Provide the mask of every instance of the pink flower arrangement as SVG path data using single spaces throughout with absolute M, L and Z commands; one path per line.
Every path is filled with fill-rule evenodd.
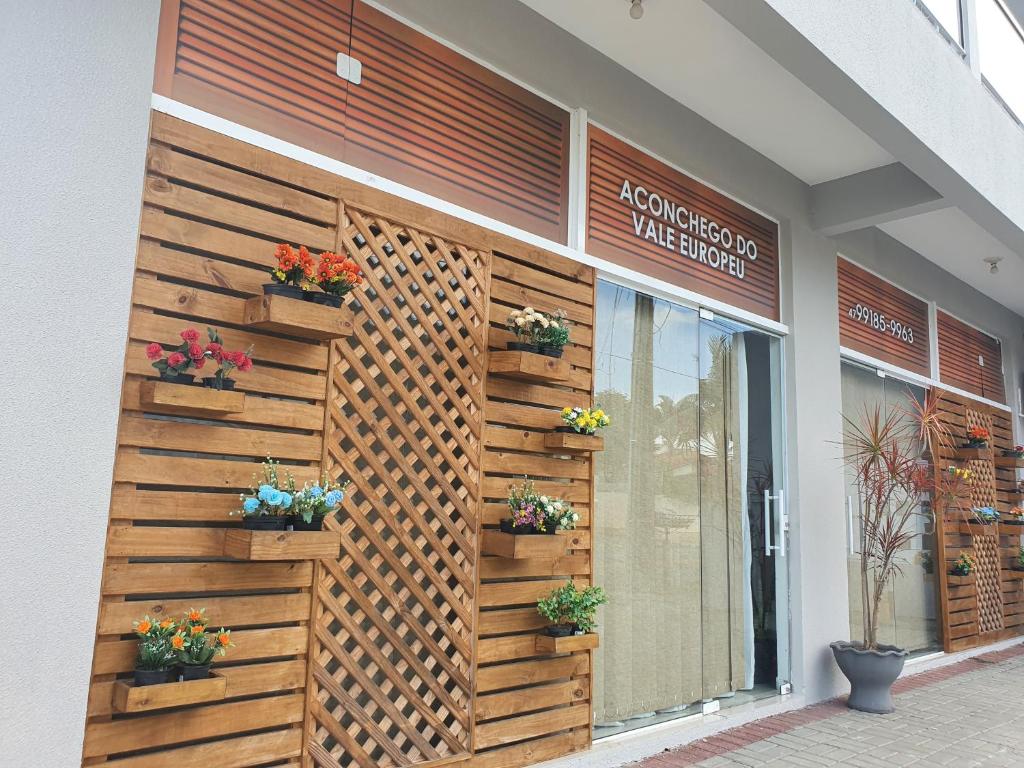
M 199 332 L 193 328 L 187 328 L 180 332 L 182 343 L 165 356 L 165 348 L 156 342 L 148 344 L 145 351 L 147 357 L 164 378 L 171 378 L 185 374 L 191 369 L 201 370 L 209 359 L 213 361 L 219 366 L 214 375 L 203 380 L 208 386 L 218 389 L 224 388 L 226 382 L 234 383 L 226 375 L 233 370 L 248 372 L 253 368 L 253 362 L 251 358 L 252 347 L 245 351 L 228 351 L 224 349 L 223 342 L 218 332 L 212 328 L 208 328 L 209 343 L 204 347 L 199 343 Z

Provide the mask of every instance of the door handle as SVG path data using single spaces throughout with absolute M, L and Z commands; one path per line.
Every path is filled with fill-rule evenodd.
M 788 516 L 785 511 L 784 498 L 784 492 L 781 488 L 776 494 L 772 495 L 769 490 L 765 488 L 764 495 L 764 515 L 765 555 L 770 557 L 773 551 L 777 551 L 780 557 L 786 558 L 786 533 L 788 529 Z M 772 514 L 772 501 L 777 502 L 776 515 Z M 775 540 L 779 543 L 775 544 L 771 543 L 773 531 Z

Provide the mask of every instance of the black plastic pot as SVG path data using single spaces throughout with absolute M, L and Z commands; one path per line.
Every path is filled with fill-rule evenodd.
M 204 377 L 202 381 L 204 386 L 212 389 L 229 390 L 233 390 L 235 386 L 235 380 L 230 378 L 223 378 L 221 381 L 221 386 L 217 387 L 217 381 L 216 377 Z
M 873 714 L 888 714 L 895 710 L 890 688 L 902 671 L 907 651 L 890 645 L 879 645 L 877 650 L 865 650 L 856 644 L 838 640 L 830 644 L 838 666 L 850 682 L 851 690 L 847 703 L 849 708 Z
M 1024 458 L 1024 454 L 1013 451 L 1005 450 L 1001 453 L 1003 457 L 1014 458 Z
M 288 518 L 293 530 L 298 531 L 318 531 L 322 530 L 324 517 L 323 515 L 314 515 L 309 523 L 305 522 L 304 518 L 300 515 L 293 515 Z
M 977 441 L 969 440 L 964 447 L 971 449 L 984 449 L 988 447 L 988 441 Z
M 561 358 L 563 354 L 563 347 L 539 345 L 538 350 L 540 354 L 555 358 Z
M 564 425 L 555 428 L 554 431 L 560 433 L 565 433 L 569 434 L 576 433 L 576 430 L 572 427 Z
M 160 376 L 161 380 L 171 383 L 189 385 L 194 383 L 195 376 L 192 374 L 166 373 L 161 373 Z
M 166 669 L 162 670 L 152 670 L 134 669 L 134 685 L 138 687 L 165 683 L 169 681 L 171 671 Z
M 557 624 L 547 626 L 543 633 L 551 637 L 566 637 L 571 636 L 577 633 L 576 625 L 572 624 Z
M 205 679 L 209 677 L 210 667 L 209 663 L 204 665 L 181 665 L 179 674 L 182 681 Z
M 510 519 L 500 520 L 500 530 L 505 533 L 520 535 L 533 534 L 537 533 L 535 526 L 531 524 L 514 525 Z
M 530 343 L 517 341 L 507 342 L 507 350 L 512 351 L 520 351 L 532 353 L 538 353 L 539 349 L 538 345 Z
M 250 530 L 263 530 L 280 531 L 286 529 L 288 518 L 282 515 L 255 515 L 243 517 L 243 529 Z
M 302 299 L 305 292 L 301 287 L 289 284 L 273 283 L 263 284 L 263 290 L 265 295 L 278 295 L 296 299 Z
M 340 308 L 343 297 L 338 295 L 333 294 L 320 291 L 307 293 L 306 299 L 315 303 L 335 308 Z
M 555 535 L 558 530 L 557 524 L 546 522 L 544 531 L 536 531 L 543 535 Z

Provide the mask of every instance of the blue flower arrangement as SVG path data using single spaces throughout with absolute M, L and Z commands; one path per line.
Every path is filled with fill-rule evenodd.
M 983 507 L 976 507 L 971 510 L 982 523 L 987 524 L 998 521 L 1000 517 L 1000 513 L 995 508 L 988 506 Z
M 339 506 L 344 499 L 346 490 L 349 484 L 347 480 L 337 484 L 333 483 L 325 476 L 319 484 L 306 484 L 301 491 L 295 494 L 293 514 L 302 518 L 304 522 L 308 524 L 312 522 L 315 517 L 323 518 L 337 511 Z
M 254 474 L 250 495 L 241 494 L 242 508 L 235 513 L 247 518 L 286 516 L 293 505 L 296 495 L 294 478 L 289 472 L 280 470 L 280 464 L 269 457 L 262 465 L 262 477 Z

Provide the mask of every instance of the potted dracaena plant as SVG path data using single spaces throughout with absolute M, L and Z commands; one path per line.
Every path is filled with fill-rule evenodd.
M 233 647 L 230 630 L 226 630 L 222 627 L 215 633 L 207 632 L 208 624 L 205 614 L 205 609 L 190 609 L 177 626 L 177 630 L 171 638 L 171 642 L 180 670 L 179 674 L 182 681 L 203 679 L 209 676 L 210 666 L 215 655 L 225 656 L 228 647 Z
M 168 682 L 175 663 L 175 652 L 172 646 L 172 637 L 177 633 L 177 623 L 172 619 L 165 619 L 159 622 L 147 616 L 133 623 L 133 630 L 138 638 L 137 652 L 134 673 L 134 686 L 144 686 Z
M 859 421 L 844 417 L 843 445 L 845 462 L 855 476 L 860 502 L 860 594 L 862 606 L 862 637 L 857 641 L 835 641 L 830 646 L 839 667 L 851 684 L 851 692 L 847 703 L 850 708 L 871 713 L 890 713 L 894 708 L 890 687 L 902 671 L 907 651 L 896 646 L 879 643 L 878 634 L 881 606 L 894 574 L 902 571 L 901 555 L 916 534 L 916 518 L 930 515 L 930 507 L 922 504 L 933 486 L 930 457 L 937 455 L 939 446 L 948 444 L 948 434 L 938 417 L 938 394 L 933 390 L 920 402 L 908 394 L 909 407 L 894 409 L 885 415 L 879 406 L 865 412 Z
M 595 615 L 598 607 L 607 603 L 607 596 L 601 587 L 589 586 L 579 590 L 572 581 L 568 580 L 564 586 L 554 589 L 547 597 L 538 601 L 538 612 L 551 623 L 543 630 L 544 634 L 553 637 L 562 637 L 592 633 L 595 626 Z

